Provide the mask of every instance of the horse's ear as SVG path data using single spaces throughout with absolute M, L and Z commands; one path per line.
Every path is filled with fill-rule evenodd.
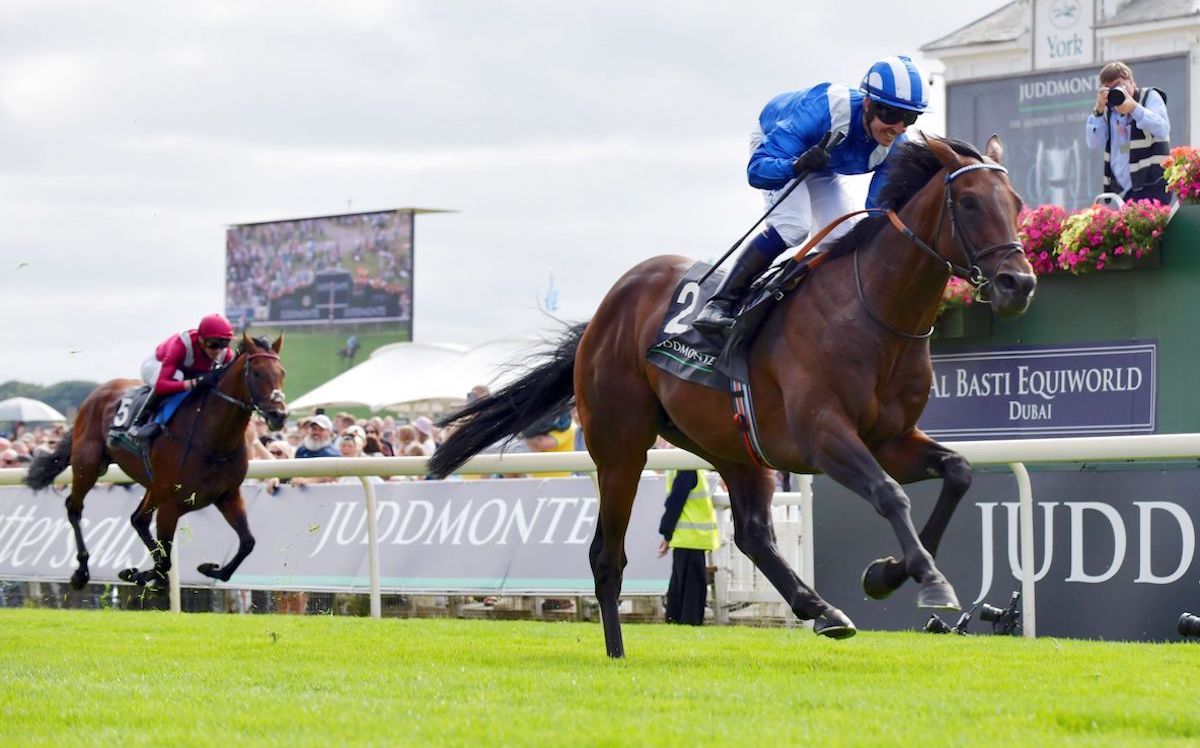
M 281 330 L 280 334 L 271 345 L 272 350 L 274 350 L 276 354 L 280 353 L 283 343 L 284 338 L 284 334 Z
M 985 147 L 985 155 L 998 164 L 1003 164 L 1004 148 L 1002 142 L 997 134 L 993 134 L 988 140 Z
M 243 331 L 242 339 L 239 344 L 239 351 L 253 350 L 255 347 L 253 342 L 247 332 Z
M 942 165 L 946 169 L 953 170 L 962 166 L 962 160 L 946 140 L 932 135 L 926 135 L 926 143 L 930 150 Z

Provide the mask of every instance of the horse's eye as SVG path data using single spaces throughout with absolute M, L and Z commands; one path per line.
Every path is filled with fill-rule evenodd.
M 970 194 L 966 194 L 961 200 L 961 204 L 964 209 L 973 211 L 980 209 L 980 202 L 978 198 Z

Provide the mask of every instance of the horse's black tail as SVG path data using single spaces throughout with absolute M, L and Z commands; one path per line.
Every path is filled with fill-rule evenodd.
M 581 323 L 567 329 L 551 349 L 544 352 L 544 360 L 519 379 L 449 415 L 439 421 L 439 425 L 459 424 L 449 438 L 437 448 L 428 465 L 430 477 L 444 478 L 468 459 L 503 439 L 514 437 L 546 417 L 565 410 L 573 404 L 574 396 L 573 376 L 576 353 L 587 323 Z
M 72 441 L 72 432 L 68 430 L 52 453 L 39 455 L 33 459 L 23 480 L 24 484 L 35 490 L 40 490 L 50 485 L 59 474 L 69 466 Z

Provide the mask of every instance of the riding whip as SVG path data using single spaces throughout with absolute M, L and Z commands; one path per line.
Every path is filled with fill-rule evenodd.
M 764 213 L 709 269 L 699 280 L 699 284 L 703 284 L 716 269 L 737 250 L 746 239 L 773 211 L 782 202 L 787 198 L 796 187 L 805 180 L 811 171 L 805 170 L 795 176 L 791 183 L 783 193 Z M 828 131 L 817 145 L 828 153 L 834 149 L 845 137 L 844 133 L 837 131 Z

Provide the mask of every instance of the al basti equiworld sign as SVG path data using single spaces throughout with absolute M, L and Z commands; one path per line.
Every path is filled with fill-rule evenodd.
M 1049 346 L 1017 346 L 933 355 L 934 376 L 929 400 L 919 425 L 933 437 L 945 439 L 986 439 L 1155 433 L 1157 342 L 1135 341 L 1127 343 L 1105 344 L 1091 343 Z

